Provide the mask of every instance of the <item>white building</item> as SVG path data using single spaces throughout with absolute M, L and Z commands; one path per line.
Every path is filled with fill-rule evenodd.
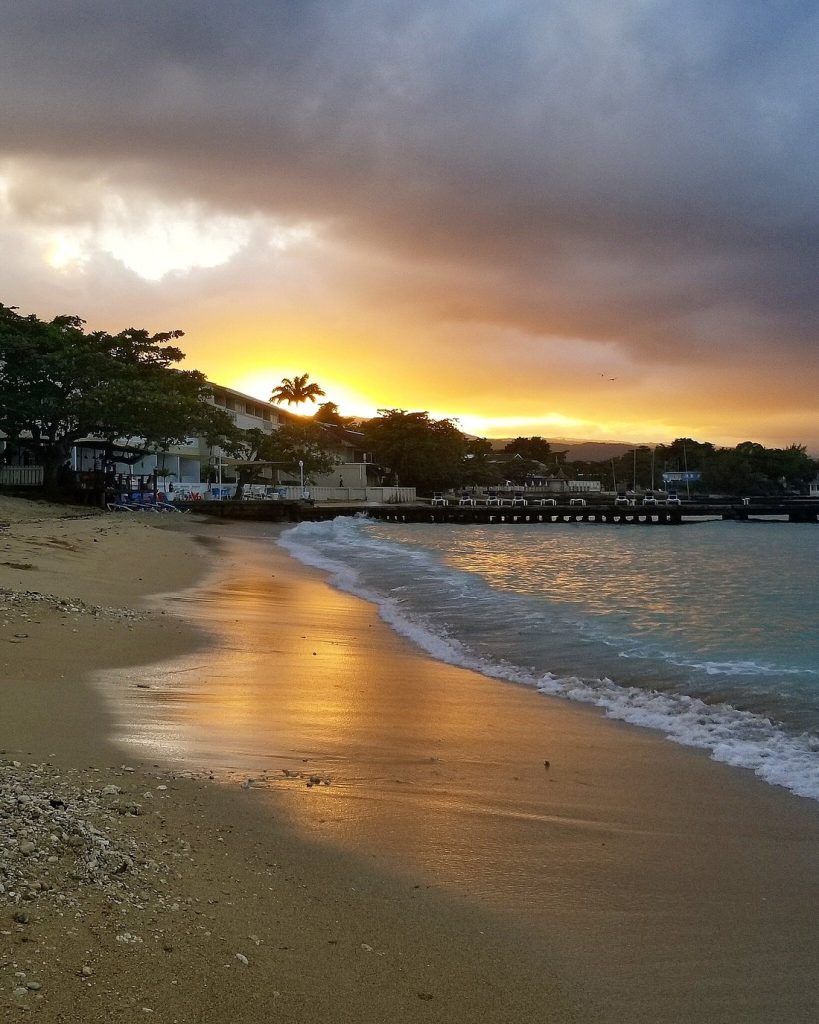
M 71 468 L 82 476 L 106 470 L 122 478 L 129 485 L 123 489 L 136 489 L 156 472 L 161 489 L 182 487 L 202 491 L 207 489 L 208 467 L 224 463 L 227 455 L 218 447 L 209 447 L 202 438 L 190 437 L 182 444 L 169 446 L 165 451 L 158 452 L 148 449 L 139 438 L 120 439 L 113 443 L 93 437 L 79 439 L 71 454 Z M 257 428 L 269 433 L 286 423 L 296 421 L 296 417 L 270 404 L 220 385 L 210 383 L 210 401 L 229 415 L 240 429 Z M 43 474 L 34 472 L 38 467 L 25 465 L 32 458 L 28 452 L 22 450 L 13 460 L 14 464 L 0 470 L 0 482 L 41 484 Z M 6 449 L 6 442 L 0 433 L 0 455 Z M 225 466 L 226 476 L 232 476 L 229 468 Z
M 156 490 L 168 497 L 186 497 L 197 494 L 224 497 L 232 495 L 236 488 L 237 462 L 218 446 L 208 446 L 203 438 L 191 437 L 162 451 L 151 450 L 138 438 L 120 439 L 114 443 L 87 436 L 79 441 L 71 452 L 71 467 L 78 475 L 80 485 L 90 489 L 99 489 L 103 478 L 107 488 L 123 494 Z M 326 432 L 326 448 L 337 460 L 331 472 L 303 481 L 317 500 L 377 500 L 400 490 L 400 500 L 414 500 L 414 489 L 382 488 L 380 472 L 363 444 L 363 433 L 323 424 Z M 230 416 L 238 428 L 245 430 L 255 428 L 270 434 L 287 423 L 303 423 L 304 419 L 269 403 L 218 384 L 209 383 L 211 402 Z M 0 466 L 0 484 L 37 486 L 42 483 L 42 468 L 23 464 L 32 459 L 29 452 L 21 450 L 13 461 L 22 465 Z M 277 487 L 284 487 L 289 498 L 301 493 L 301 482 L 298 472 L 268 465 L 259 467 L 259 476 Z M 5 443 L 0 434 L 0 454 L 5 450 Z
M 159 490 L 167 494 L 216 493 L 226 498 L 235 490 L 238 462 L 218 446 L 208 447 L 202 438 L 191 437 L 184 444 L 171 446 L 164 452 L 140 452 L 138 447 L 133 448 L 127 464 L 115 460 L 117 475 L 127 476 L 135 489 L 152 479 L 156 470 Z M 355 431 L 325 425 L 327 450 L 336 458 L 336 464 L 330 472 L 311 478 L 307 483 L 313 493 L 327 498 L 362 497 L 365 490 L 381 483 L 371 456 L 363 447 L 363 435 Z M 229 415 L 240 430 L 257 429 L 269 434 L 288 423 L 295 424 L 303 423 L 305 419 L 269 403 L 221 385 L 210 383 L 210 401 Z M 74 458 L 77 470 L 89 472 L 100 468 L 110 446 L 100 446 L 92 439 L 85 439 L 77 448 Z M 302 482 L 293 470 L 268 466 L 260 468 L 259 475 L 270 483 L 288 487 L 294 497 Z

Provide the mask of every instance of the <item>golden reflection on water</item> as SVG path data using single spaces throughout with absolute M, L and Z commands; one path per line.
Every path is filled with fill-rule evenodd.
M 476 573 L 497 590 L 538 596 L 566 609 L 577 606 L 585 617 L 626 622 L 632 636 L 661 630 L 667 639 L 678 634 L 683 642 L 692 636 L 720 637 L 729 642 L 735 635 L 735 623 L 722 610 L 735 608 L 753 596 L 753 581 L 760 570 L 754 544 L 724 546 L 717 531 L 628 529 L 617 531 L 581 524 L 574 528 L 547 530 L 537 527 L 495 532 L 491 547 L 483 534 L 460 531 L 448 535 L 438 552 L 447 564 L 457 569 Z M 768 575 L 760 592 L 769 592 L 773 583 Z M 745 627 L 748 640 L 761 633 Z M 792 598 L 792 591 L 785 587 L 782 598 Z M 526 545 L 520 545 L 520 537 L 525 531 Z M 726 572 L 715 570 L 725 561 Z

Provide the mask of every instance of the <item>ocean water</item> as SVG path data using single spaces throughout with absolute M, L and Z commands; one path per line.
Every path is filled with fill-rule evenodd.
M 358 517 L 298 525 L 282 534 L 279 542 L 293 557 L 327 572 L 333 585 L 376 603 L 384 620 L 435 658 L 556 696 L 598 705 L 608 716 L 662 731 L 671 741 L 708 750 L 715 759 L 751 770 L 767 782 L 819 801 L 819 529 L 810 524 L 713 522 L 679 527 L 630 528 L 585 524 L 463 526 L 379 523 Z

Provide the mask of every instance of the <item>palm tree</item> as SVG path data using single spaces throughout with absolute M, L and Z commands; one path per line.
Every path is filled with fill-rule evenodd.
M 315 402 L 317 397 L 326 395 L 324 391 L 317 383 L 308 383 L 309 374 L 305 373 L 291 378 L 283 378 L 281 384 L 272 391 L 270 402 L 280 402 L 285 401 L 289 404 L 299 404 L 309 400 Z

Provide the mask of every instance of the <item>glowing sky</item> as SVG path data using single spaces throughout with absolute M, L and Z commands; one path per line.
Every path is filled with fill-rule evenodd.
M 43 317 L 76 312 L 96 328 L 184 329 L 188 363 L 217 381 L 265 398 L 282 376 L 308 372 L 346 412 L 365 414 L 389 405 L 453 415 L 471 432 L 660 441 L 683 435 L 730 444 L 749 438 L 771 444 L 802 442 L 819 451 L 817 97 L 818 5 L 807 0 L 481 0 L 245 0 L 124 0 L 0 0 L 0 301 Z

